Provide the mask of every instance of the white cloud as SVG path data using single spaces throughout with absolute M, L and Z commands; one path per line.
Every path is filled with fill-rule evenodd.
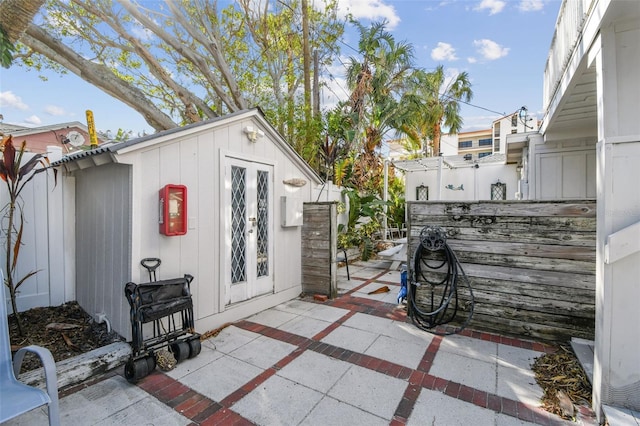
M 15 95 L 13 92 L 9 91 L 0 92 L 0 107 L 17 109 L 20 110 L 26 110 L 29 108 L 27 104 L 24 103 L 20 97 Z
M 54 116 L 60 116 L 65 115 L 65 110 L 61 107 L 53 105 L 49 105 L 45 106 L 44 111 L 48 114 Z
M 468 63 L 473 64 L 477 62 L 477 59 L 474 57 L 468 57 L 467 60 Z
M 497 115 L 483 115 L 475 116 L 471 116 L 465 116 L 462 130 L 463 132 L 480 130 L 484 130 L 490 128 L 492 122 L 501 117 Z
M 446 60 L 449 61 L 454 61 L 458 59 L 455 54 L 455 50 L 451 44 L 446 43 L 442 42 L 438 42 L 437 47 L 433 49 L 431 53 L 431 57 L 433 60 L 440 61 Z
M 541 0 L 521 0 L 521 1 L 518 7 L 520 11 L 527 12 L 538 11 L 543 9 L 544 5 L 543 1 Z
M 36 115 L 32 115 L 24 120 L 26 124 L 39 125 L 42 123 L 41 119 L 37 116 Z
M 343 16 L 350 14 L 356 19 L 364 18 L 374 21 L 386 20 L 388 22 L 386 28 L 390 30 L 396 27 L 400 23 L 400 18 L 396 12 L 395 8 L 391 5 L 385 4 L 383 0 L 339 0 L 338 5 L 338 11 Z
M 486 60 L 494 60 L 498 59 L 507 55 L 510 49 L 502 47 L 497 43 L 491 40 L 487 39 L 480 40 L 474 40 L 474 44 L 477 48 L 478 53 Z
M 505 6 L 506 2 L 502 0 L 482 0 L 480 4 L 474 9 L 480 11 L 488 8 L 490 16 L 501 12 Z

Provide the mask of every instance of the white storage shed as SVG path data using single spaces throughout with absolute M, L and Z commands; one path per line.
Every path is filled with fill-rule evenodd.
M 215 119 L 96 149 L 67 156 L 58 163 L 65 169 L 64 186 L 75 186 L 75 223 L 66 235 L 75 233 L 75 263 L 76 299 L 89 314 L 104 313 L 113 328 L 125 337 L 130 338 L 129 306 L 124 296 L 124 285 L 128 282 L 142 283 L 151 280 L 140 262 L 143 258 L 160 258 L 162 263 L 158 270 L 158 279 L 168 279 L 190 274 L 196 277 L 191 285 L 197 332 L 204 332 L 294 298 L 301 293 L 301 231 L 303 202 L 314 201 L 313 194 L 322 180 L 313 170 L 287 143 L 267 121 L 259 109 L 250 109 Z M 160 201 L 161 193 L 168 188 L 170 193 L 164 210 Z

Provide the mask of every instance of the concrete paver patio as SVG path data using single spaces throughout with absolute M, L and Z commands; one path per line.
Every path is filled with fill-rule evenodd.
M 536 382 L 530 367 L 534 359 L 553 348 L 539 343 L 466 330 L 461 334 L 443 337 L 424 332 L 406 321 L 406 308 L 396 303 L 401 273 L 378 268 L 372 263 L 354 263 L 351 267 L 351 280 L 347 281 L 344 269 L 340 269 L 340 298 L 322 303 L 309 298 L 292 300 L 224 328 L 218 335 L 202 342 L 202 351 L 196 358 L 184 361 L 170 372 L 156 371 L 135 385 L 128 383 L 119 370 L 63 392 L 60 403 L 62 425 L 152 424 L 157 425 L 220 425 L 243 424 L 274 425 L 525 425 L 596 424 L 588 411 L 575 422 L 565 421 L 539 408 L 542 391 Z M 11 425 L 47 425 L 46 412 L 35 410 L 7 423 Z M 371 295 L 366 293 L 386 285 L 391 292 Z

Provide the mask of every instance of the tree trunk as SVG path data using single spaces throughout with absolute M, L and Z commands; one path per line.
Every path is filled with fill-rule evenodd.
M 440 152 L 441 132 L 441 127 L 440 123 L 436 123 L 434 131 L 433 144 L 433 156 L 440 156 Z
M 309 38 L 308 9 L 308 0 L 302 0 L 301 4 L 302 10 L 303 47 L 303 59 L 304 81 L 304 96 L 305 118 L 308 127 L 311 118 L 311 88 L 310 67 L 311 57 L 310 59 Z M 307 136 L 309 133 L 307 130 Z
M 314 63 L 313 86 L 313 115 L 316 117 L 320 117 L 320 100 L 319 77 L 319 59 L 318 52 L 316 49 L 314 52 Z
M 6 33 L 12 43 L 18 41 L 33 19 L 33 18 L 40 8 L 45 2 L 45 0 L 2 0 L 0 3 L 0 26 Z

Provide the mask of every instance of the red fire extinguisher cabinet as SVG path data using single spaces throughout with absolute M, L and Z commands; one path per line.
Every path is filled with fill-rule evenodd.
M 182 185 L 167 184 L 160 190 L 159 197 L 160 214 L 159 223 L 159 230 L 161 234 L 168 236 L 185 235 L 187 231 L 187 187 Z

